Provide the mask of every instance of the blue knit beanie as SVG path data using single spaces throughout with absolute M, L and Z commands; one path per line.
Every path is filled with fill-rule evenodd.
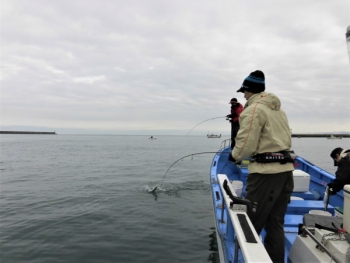
M 241 87 L 237 92 L 241 92 L 248 91 L 254 93 L 259 93 L 264 91 L 265 89 L 265 77 L 263 72 L 259 70 L 257 70 L 253 72 L 246 78 L 245 79 Z

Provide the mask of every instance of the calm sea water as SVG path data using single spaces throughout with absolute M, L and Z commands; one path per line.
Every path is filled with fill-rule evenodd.
M 213 154 L 206 154 L 187 157 L 173 165 L 167 174 L 162 185 L 162 190 L 156 195 L 148 193 L 148 189 L 160 184 L 167 169 L 176 161 L 189 154 L 203 152 L 214 152 L 218 150 L 223 139 L 208 139 L 204 136 L 156 136 L 157 140 L 149 140 L 147 136 L 19 135 L 1 135 L 1 158 L 0 163 L 1 181 L 0 262 L 51 262 L 163 262 L 218 262 L 209 184 L 209 170 Z M 334 173 L 335 169 L 329 156 L 330 151 L 336 147 L 350 148 L 350 139 L 328 140 L 324 138 L 295 138 L 293 142 L 293 148 L 297 154 L 328 171 Z

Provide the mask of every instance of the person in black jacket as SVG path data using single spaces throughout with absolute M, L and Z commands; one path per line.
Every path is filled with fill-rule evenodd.
M 348 150 L 343 150 L 342 148 L 338 147 L 333 150 L 330 155 L 331 157 L 334 161 L 334 166 L 338 166 L 338 168 L 336 172 L 335 173 L 336 177 L 333 182 L 328 184 L 328 186 L 330 190 L 330 194 L 333 195 L 342 190 L 343 190 L 344 185 L 349 184 L 350 184 L 350 149 Z

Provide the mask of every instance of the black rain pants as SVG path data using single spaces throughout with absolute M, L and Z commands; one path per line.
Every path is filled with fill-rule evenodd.
M 232 121 L 231 126 L 231 149 L 233 149 L 235 145 L 235 139 L 239 129 L 240 128 L 239 123 L 233 123 Z
M 264 227 L 266 234 L 264 241 L 264 245 L 270 257 L 274 263 L 284 262 L 285 241 L 284 230 L 284 218 L 287 208 L 294 186 L 293 175 L 291 171 L 274 174 L 267 174 L 253 173 L 248 175 L 247 182 L 246 193 L 245 198 L 257 203 L 257 207 L 256 212 L 248 211 L 248 215 L 259 235 Z

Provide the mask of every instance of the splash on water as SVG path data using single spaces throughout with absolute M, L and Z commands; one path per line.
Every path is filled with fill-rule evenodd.
M 153 193 L 157 190 L 158 186 L 159 185 L 154 186 L 153 188 L 149 189 L 148 190 L 149 193 Z
M 162 188 L 158 185 L 152 186 L 151 187 L 147 185 L 144 186 L 144 191 L 148 192 L 149 193 L 154 193 L 164 191 L 166 190 Z
M 187 191 L 195 191 L 199 190 L 210 191 L 210 188 L 208 184 L 207 184 L 203 181 L 189 181 L 178 184 L 177 183 L 175 184 L 173 183 L 167 184 L 166 189 L 160 189 L 166 194 L 172 196 L 181 197 L 182 193 L 186 192 Z

